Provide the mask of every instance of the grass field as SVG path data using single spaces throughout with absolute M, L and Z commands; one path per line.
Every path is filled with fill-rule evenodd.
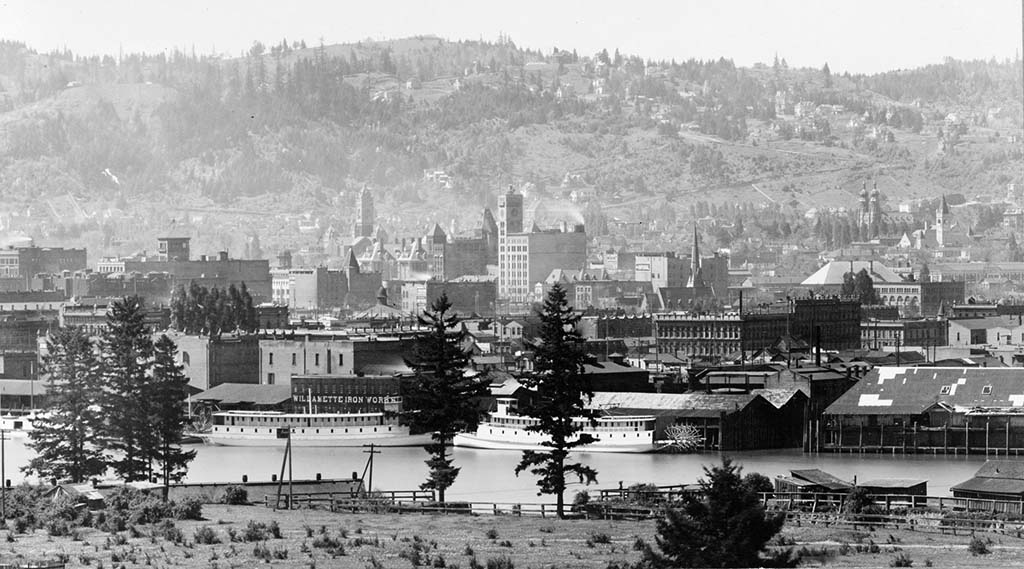
M 337 567 L 341 568 L 486 567 L 498 569 L 527 568 L 603 568 L 638 561 L 637 540 L 653 543 L 654 521 L 559 520 L 505 516 L 457 516 L 377 514 L 337 514 L 315 509 L 276 513 L 260 506 L 204 506 L 205 521 L 175 523 L 183 539 L 177 544 L 156 526 L 141 526 L 115 535 L 88 528 L 70 537 L 51 537 L 43 530 L 12 536 L 15 541 L 0 542 L 0 563 L 64 559 L 69 567 L 115 568 L 174 567 L 242 568 L 257 566 L 283 568 Z M 916 567 L 966 567 L 1011 567 L 1024 565 L 1024 540 L 991 535 L 988 554 L 974 555 L 968 550 L 969 536 L 947 536 L 907 531 L 860 532 L 841 529 L 789 525 L 779 542 L 811 555 L 804 559 L 803 566 L 889 567 L 896 555 L 907 555 Z M 253 542 L 245 540 L 250 521 L 268 526 L 275 521 L 279 524 L 281 539 L 266 535 L 266 540 Z M 197 544 L 197 533 L 203 530 L 219 543 Z

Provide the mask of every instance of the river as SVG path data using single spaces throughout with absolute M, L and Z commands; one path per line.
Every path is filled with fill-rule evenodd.
M 949 456 L 854 454 L 806 454 L 796 450 L 736 452 L 729 455 L 748 472 L 759 472 L 772 478 L 791 469 L 818 468 L 844 479 L 909 478 L 928 480 L 928 495 L 949 496 L 949 487 L 970 478 L 984 462 L 984 456 L 957 457 Z M 517 478 L 513 472 L 521 454 L 517 452 L 457 448 L 454 455 L 455 465 L 463 469 L 447 494 L 448 499 L 515 503 L 550 502 L 549 497 L 537 497 L 534 477 L 526 471 Z M 704 466 L 719 463 L 720 455 L 716 453 L 688 454 L 640 454 L 580 453 L 574 456 L 598 470 L 598 483 L 590 488 L 614 488 L 619 484 L 650 483 L 662 485 L 695 483 L 702 475 Z M 197 455 L 189 470 L 187 482 L 217 482 L 240 481 L 244 474 L 252 481 L 267 480 L 280 471 L 283 452 L 281 448 L 257 447 L 227 447 L 196 445 Z M 425 454 L 422 448 L 401 448 L 387 447 L 374 457 L 373 488 L 384 490 L 415 490 L 426 477 Z M 362 474 L 368 457 L 360 448 L 296 448 L 293 453 L 295 478 L 313 478 L 318 472 L 326 478 L 346 478 L 354 472 Z M 19 469 L 29 461 L 32 452 L 24 446 L 24 439 L 15 438 L 6 443 L 6 477 L 16 483 L 25 479 Z M 586 487 L 581 484 L 573 484 L 567 496 Z

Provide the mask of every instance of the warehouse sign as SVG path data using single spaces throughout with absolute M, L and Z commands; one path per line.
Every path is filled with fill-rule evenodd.
M 397 405 L 402 403 L 402 398 L 399 396 L 372 396 L 350 395 L 320 395 L 294 394 L 293 401 L 301 403 L 326 404 L 330 403 L 339 404 L 346 404 L 361 405 L 365 404 L 388 405 Z

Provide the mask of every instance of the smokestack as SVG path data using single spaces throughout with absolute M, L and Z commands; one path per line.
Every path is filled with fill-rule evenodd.
M 820 368 L 821 364 L 821 329 L 820 325 L 816 325 L 814 329 L 815 341 L 816 354 L 815 359 L 815 366 Z
M 739 291 L 739 313 L 742 317 L 743 311 L 743 291 L 741 288 Z

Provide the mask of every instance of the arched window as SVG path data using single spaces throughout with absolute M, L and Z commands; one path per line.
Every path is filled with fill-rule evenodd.
M 182 363 L 185 365 L 190 365 L 190 356 L 188 352 L 183 351 L 182 354 Z

